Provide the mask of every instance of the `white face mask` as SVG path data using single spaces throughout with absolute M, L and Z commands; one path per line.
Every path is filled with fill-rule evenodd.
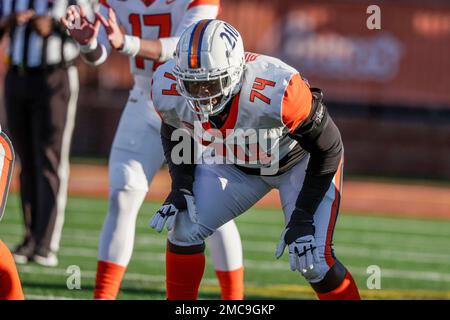
M 182 80 L 180 84 L 189 104 L 194 112 L 205 115 L 211 115 L 220 112 L 220 105 L 223 99 L 226 85 L 227 85 L 227 77 L 219 77 L 212 80 Z
M 181 74 L 174 68 L 174 73 L 177 78 L 178 88 L 181 95 L 185 97 L 190 107 L 196 113 L 205 116 L 215 115 L 221 112 L 230 99 L 240 90 L 243 71 L 243 65 L 236 68 L 230 68 L 224 71 L 219 75 L 204 75 L 200 77 L 196 75 L 189 76 L 185 73 Z

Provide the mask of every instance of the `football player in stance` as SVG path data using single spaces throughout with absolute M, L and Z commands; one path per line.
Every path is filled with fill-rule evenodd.
M 162 165 L 164 158 L 160 135 L 161 120 L 155 111 L 150 96 L 151 76 L 158 65 L 172 57 L 179 37 L 183 30 L 200 19 L 216 17 L 219 9 L 219 0 L 204 0 L 150 1 L 138 0 L 128 1 L 110 0 L 101 2 L 95 21 L 89 22 L 81 7 L 71 7 L 62 21 L 68 29 L 72 37 L 80 43 L 83 59 L 93 65 L 99 65 L 105 61 L 111 48 L 129 56 L 131 71 L 134 76 L 134 87 L 130 93 L 128 102 L 122 114 L 112 147 L 109 160 L 109 209 L 101 232 L 95 290 L 94 295 L 95 299 L 112 299 L 116 298 L 125 270 L 130 260 L 134 243 L 136 218 L 154 174 Z M 212 257 L 221 288 L 222 299 L 243 299 L 243 270 L 241 240 L 234 222 L 230 221 L 214 234 L 210 242 Z M 166 199 L 165 204 L 178 210 L 184 210 L 187 206 L 183 191 L 174 189 Z M 126 31 L 125 35 L 120 31 L 121 26 Z M 181 272 L 186 277 L 190 277 L 186 272 Z
M 311 88 L 297 70 L 276 58 L 244 52 L 241 36 L 231 25 L 219 20 L 203 20 L 185 30 L 180 39 L 173 58 L 155 71 L 152 87 L 152 95 L 155 107 L 163 119 L 161 133 L 165 155 L 169 165 L 174 190 L 185 190 L 194 195 L 195 203 L 185 211 L 167 211 L 164 206 L 152 217 L 151 226 L 160 231 L 165 224 L 169 231 L 167 251 L 167 299 L 196 299 L 204 270 L 204 240 L 218 228 L 246 211 L 273 188 L 279 189 L 285 221 L 285 227 L 276 251 L 276 258 L 281 257 L 287 245 L 291 270 L 298 270 L 314 289 L 319 299 L 360 299 L 358 289 L 350 273 L 335 257 L 332 246 L 332 239 L 340 202 L 342 180 L 343 146 L 340 133 L 323 104 L 321 90 Z M 187 131 L 189 137 L 206 147 L 200 160 L 194 163 L 188 156 L 190 143 L 185 143 Z M 189 282 L 181 274 L 187 271 L 190 276 Z M 177 158 L 181 149 L 182 159 Z
M 0 300 L 24 300 L 24 296 L 13 256 L 4 242 L 0 240 Z M 14 165 L 15 154 L 14 153 L 13 147 L 7 135 L 0 130 L 0 208 L 0 221 L 4 213 L 5 208 Z

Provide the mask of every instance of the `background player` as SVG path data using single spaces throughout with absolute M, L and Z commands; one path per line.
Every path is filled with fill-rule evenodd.
M 298 270 L 311 285 L 320 299 L 359 299 L 359 293 L 351 274 L 333 255 L 332 238 L 339 207 L 342 181 L 343 147 L 340 133 L 324 106 L 321 90 L 311 90 L 308 84 L 295 69 L 275 58 L 254 54 L 245 55 L 242 40 L 237 30 L 230 25 L 218 20 L 202 20 L 186 30 L 180 38 L 174 58 L 155 71 L 152 93 L 156 110 L 161 113 L 163 120 L 161 132 L 165 154 L 169 155 L 178 142 L 171 140 L 175 128 L 187 129 L 202 145 L 210 142 L 216 155 L 221 149 L 225 158 L 235 164 L 220 164 L 211 161 L 198 164 L 188 163 L 175 164 L 171 156 L 167 157 L 174 188 L 183 187 L 194 191 L 196 207 L 186 211 L 168 212 L 163 206 L 153 217 L 151 226 L 159 231 L 166 223 L 169 230 L 167 269 L 167 299 L 187 299 L 183 292 L 191 292 L 189 299 L 196 299 L 204 268 L 204 240 L 220 226 L 245 212 L 273 188 L 279 189 L 286 225 L 275 253 L 278 259 L 282 254 L 288 245 L 291 270 Z M 190 269 L 190 282 L 179 276 L 180 270 Z M 166 89 L 177 85 L 178 95 L 167 95 Z M 241 155 L 233 150 L 246 150 Z M 239 139 L 245 134 L 249 139 Z M 208 131 L 213 139 L 208 139 Z M 257 133 L 256 140 L 251 137 Z M 262 159 L 271 159 L 268 163 Z
M 3 241 L 0 240 L 0 300 L 23 300 L 24 297 L 20 281 L 14 260 L 12 255 L 8 248 Z M 4 213 L 5 208 L 14 165 L 15 156 L 13 147 L 7 135 L 0 130 L 0 221 Z
M 101 1 L 100 11 L 94 24 L 85 19 L 83 11 L 73 6 L 62 21 L 70 31 L 72 37 L 80 43 L 84 60 L 93 65 L 98 65 L 104 62 L 112 48 L 130 57 L 130 65 L 135 83 L 120 121 L 112 147 L 109 162 L 109 207 L 100 238 L 96 285 L 94 296 L 99 299 L 114 299 L 118 292 L 123 275 L 131 257 L 134 240 L 136 218 L 155 172 L 161 167 L 164 157 L 159 133 L 160 127 L 160 119 L 154 109 L 149 92 L 151 75 L 160 62 L 171 58 L 181 32 L 191 24 L 203 18 L 215 18 L 219 8 L 219 0 L 169 1 Z M 243 275 L 242 252 L 240 237 L 234 222 L 230 221 L 213 235 L 210 242 L 212 256 L 221 287 L 223 299 L 243 299 Z M 173 205 L 180 210 L 186 208 L 184 193 L 180 190 L 173 190 L 165 201 L 167 206 Z M 121 34 L 120 27 L 125 29 L 126 35 Z

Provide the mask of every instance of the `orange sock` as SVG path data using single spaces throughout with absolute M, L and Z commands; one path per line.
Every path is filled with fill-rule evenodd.
M 228 271 L 224 271 L 216 270 L 216 274 L 221 288 L 221 300 L 243 300 L 244 296 L 244 267 L 239 268 L 234 270 Z
M 94 299 L 113 300 L 117 297 L 120 287 L 121 282 L 126 269 L 126 267 L 107 261 L 98 261 L 97 267 L 96 282 L 94 292 Z
M 179 254 L 171 252 L 167 249 L 166 254 L 166 276 L 167 298 L 169 300 L 196 300 L 198 296 L 198 292 L 201 280 L 202 279 L 205 267 L 205 257 L 203 252 L 192 254 Z
M 0 300 L 24 300 L 24 296 L 21 284 L 13 257 L 7 246 L 0 239 Z
M 358 289 L 354 280 L 350 273 L 347 271 L 346 275 L 341 284 L 335 289 L 329 292 L 325 293 L 317 293 L 317 295 L 320 300 L 361 300 Z

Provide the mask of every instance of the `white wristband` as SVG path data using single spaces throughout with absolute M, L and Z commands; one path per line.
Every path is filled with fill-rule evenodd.
M 97 48 L 98 44 L 97 39 L 94 39 L 92 42 L 86 45 L 80 45 L 80 51 L 83 53 L 88 53 L 93 51 Z
M 164 62 L 170 59 L 172 59 L 178 42 L 179 41 L 179 37 L 168 37 L 166 38 L 160 38 L 159 40 L 161 44 L 161 54 L 159 60 L 160 62 Z
M 120 52 L 129 56 L 134 57 L 139 53 L 140 47 L 140 38 L 135 36 L 125 35 L 124 38 L 124 43 L 122 48 L 118 50 Z

